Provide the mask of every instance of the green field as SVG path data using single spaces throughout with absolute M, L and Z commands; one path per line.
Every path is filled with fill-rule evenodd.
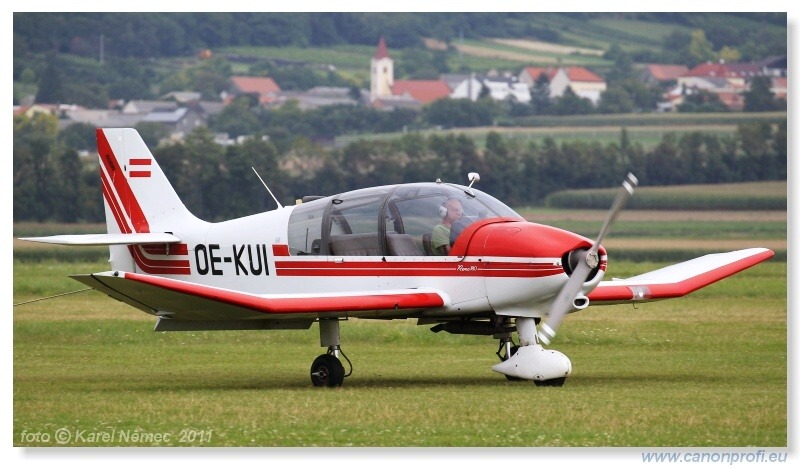
M 484 147 L 487 134 L 491 132 L 498 133 L 506 139 L 527 142 L 536 142 L 540 144 L 547 138 L 553 139 L 559 145 L 564 142 L 596 142 L 600 144 L 619 143 L 622 130 L 625 129 L 631 142 L 640 145 L 647 151 L 651 150 L 661 143 L 665 135 L 670 134 L 681 135 L 694 132 L 700 132 L 721 137 L 734 137 L 739 124 L 761 122 L 776 124 L 786 121 L 786 112 L 772 112 L 768 113 L 720 113 L 698 114 L 675 113 L 563 116 L 539 116 L 520 118 L 498 122 L 498 126 L 423 130 L 418 132 L 423 136 L 447 134 L 463 134 L 473 139 L 478 147 Z M 341 146 L 360 140 L 392 140 L 404 136 L 403 132 L 343 135 L 336 138 L 336 145 Z
M 665 210 L 752 211 L 756 213 L 763 211 L 786 211 L 788 204 L 788 188 L 787 181 L 764 181 L 740 183 L 638 187 L 635 195 L 626 206 L 630 209 L 661 211 Z M 564 209 L 604 209 L 610 206 L 617 192 L 617 188 L 604 188 L 600 189 L 578 189 L 561 191 L 552 193 L 545 198 L 545 204 L 550 207 Z
M 509 382 L 489 369 L 496 361 L 493 339 L 435 334 L 408 321 L 382 322 L 353 319 L 342 326 L 343 347 L 356 369 L 341 389 L 313 389 L 307 376 L 310 363 L 319 352 L 317 327 L 300 332 L 236 332 L 152 333 L 153 321 L 147 315 L 92 291 L 14 308 L 14 444 L 18 446 L 59 445 L 20 441 L 22 432 L 52 434 L 65 427 L 72 433 L 72 445 L 95 446 L 109 443 L 74 440 L 79 433 L 117 432 L 113 446 L 408 446 L 559 446 L 733 446 L 782 447 L 787 445 L 786 264 L 773 261 L 683 299 L 643 305 L 598 307 L 568 318 L 555 346 L 573 361 L 573 375 L 563 388 L 537 388 L 526 382 Z M 15 303 L 46 293 L 77 288 L 64 277 L 67 273 L 101 270 L 103 265 L 15 264 Z M 119 442 L 119 433 L 169 434 L 176 440 L 189 430 L 202 433 L 203 440 L 154 443 Z M 657 266 L 619 262 L 610 275 L 626 276 Z
M 646 304 L 593 307 L 568 317 L 553 346 L 571 358 L 574 372 L 563 388 L 537 388 L 526 382 L 510 382 L 489 368 L 496 363 L 496 342 L 491 338 L 432 333 L 411 321 L 350 320 L 342 324 L 343 349 L 354 365 L 354 373 L 339 390 L 312 388 L 307 372 L 311 362 L 321 351 L 317 325 L 306 331 L 245 331 L 154 333 L 151 317 L 92 290 L 14 307 L 14 446 L 55 446 L 56 431 L 70 431 L 69 445 L 89 446 L 444 447 L 787 447 L 787 263 L 774 259 L 681 299 Z M 655 242 L 661 249 L 738 241 L 748 246 L 762 239 L 785 243 L 786 212 L 700 213 L 674 212 L 654 225 L 652 212 L 624 211 L 607 242 Z M 29 244 L 15 244 L 14 304 L 83 288 L 66 275 L 107 270 L 105 261 L 32 261 Z M 596 233 L 604 212 L 529 209 L 520 211 L 533 220 Z M 609 277 L 627 277 L 660 267 L 663 263 L 622 261 L 610 247 Z M 48 233 L 66 228 L 35 225 L 15 226 L 15 232 Z

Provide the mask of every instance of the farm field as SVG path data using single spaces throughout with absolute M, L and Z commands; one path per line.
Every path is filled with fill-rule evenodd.
M 70 446 L 103 446 L 109 443 L 76 441 L 76 434 L 115 432 L 113 446 L 406 447 L 787 447 L 787 263 L 774 259 L 681 299 L 637 305 L 592 307 L 567 319 L 554 346 L 572 359 L 574 373 L 563 388 L 536 388 L 529 383 L 509 382 L 489 368 L 496 362 L 497 343 L 491 338 L 432 333 L 411 321 L 350 320 L 342 325 L 343 350 L 353 362 L 354 372 L 341 389 L 313 389 L 308 378 L 308 366 L 321 349 L 316 325 L 307 331 L 248 331 L 153 333 L 153 317 L 91 291 L 14 307 L 14 446 L 59 446 L 53 442 L 20 441 L 22 431 L 53 435 L 61 428 L 71 432 Z M 679 249 L 704 247 L 709 239 L 741 239 L 746 247 L 759 240 L 786 241 L 786 212 L 669 212 L 623 211 L 607 242 L 611 256 L 607 277 L 628 277 L 666 265 L 664 261 L 625 261 L 615 254 L 611 241 L 646 239 Z M 104 261 L 14 261 L 14 304 L 83 288 L 66 275 L 108 269 Z M 596 233 L 604 211 L 519 210 L 531 220 Z M 120 435 L 172 435 L 170 442 L 119 441 Z M 47 233 L 53 227 L 29 225 L 15 230 Z M 30 245 L 15 244 L 15 257 L 23 258 Z
M 466 135 L 475 140 L 477 146 L 481 147 L 485 146 L 486 135 L 490 132 L 500 133 L 504 138 L 528 142 L 532 141 L 541 144 L 547 137 L 559 144 L 563 142 L 596 142 L 602 145 L 619 142 L 621 133 L 623 129 L 627 130 L 630 141 L 640 144 L 646 150 L 652 150 L 661 142 L 666 134 L 672 133 L 679 136 L 685 133 L 702 132 L 719 136 L 732 136 L 736 130 L 736 125 L 727 125 L 712 124 L 708 125 L 670 125 L 627 127 L 612 125 L 598 127 L 594 126 L 590 127 L 563 126 L 559 127 L 489 127 L 460 128 L 445 130 L 435 130 L 419 131 L 423 135 L 427 135 L 449 133 Z M 400 132 L 370 135 L 341 136 L 336 139 L 338 145 L 343 145 L 352 141 L 361 140 L 379 139 L 384 140 L 402 137 Z
M 682 135 L 687 133 L 698 132 L 715 135 L 719 137 L 730 137 L 734 135 L 739 124 L 758 122 L 764 122 L 774 124 L 785 121 L 787 113 L 771 112 L 769 113 L 734 113 L 688 114 L 680 113 L 599 115 L 577 116 L 538 116 L 515 119 L 497 126 L 419 130 L 420 135 L 462 134 L 472 138 L 478 147 L 484 147 L 487 133 L 494 132 L 508 139 L 541 143 L 545 138 L 551 138 L 558 144 L 575 141 L 587 142 L 596 142 L 602 145 L 619 142 L 622 130 L 625 129 L 631 142 L 640 144 L 646 150 L 651 150 L 661 142 L 665 135 L 670 134 Z M 390 140 L 402 137 L 404 132 L 392 132 L 390 133 L 341 135 L 335 139 L 339 147 L 358 140 Z

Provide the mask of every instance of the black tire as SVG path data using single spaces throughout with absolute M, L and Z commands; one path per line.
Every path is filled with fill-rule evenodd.
M 502 359 L 502 361 L 506 361 L 507 360 L 512 356 L 518 352 L 519 346 L 515 345 L 513 346 L 512 346 L 510 351 L 510 355 Z M 504 375 L 508 381 L 524 381 L 524 379 L 522 378 L 516 377 L 514 376 Z
M 566 377 L 561 378 L 555 378 L 547 380 L 538 381 L 534 380 L 534 384 L 538 387 L 562 387 L 566 381 Z
M 320 387 L 324 386 L 331 387 L 338 387 L 342 385 L 345 375 L 343 366 L 340 360 L 333 355 L 328 354 L 324 354 L 317 357 L 312 364 L 310 373 L 312 384 L 316 387 Z

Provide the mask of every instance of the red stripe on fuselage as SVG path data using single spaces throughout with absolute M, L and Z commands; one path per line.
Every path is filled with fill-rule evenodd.
M 301 276 L 320 277 L 389 276 L 406 277 L 410 276 L 431 277 L 504 277 L 535 278 L 563 274 L 563 267 L 550 263 L 531 263 L 522 260 L 518 263 L 514 262 L 460 262 L 456 261 L 448 262 L 437 261 L 423 262 L 359 261 L 334 262 L 330 261 L 295 261 L 275 260 L 275 268 L 278 276 Z

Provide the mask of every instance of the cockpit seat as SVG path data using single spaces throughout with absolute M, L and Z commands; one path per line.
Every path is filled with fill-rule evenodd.
M 423 246 L 426 255 L 434 255 L 432 244 L 432 233 L 429 232 L 424 234 L 422 238 Z
M 386 238 L 388 251 L 390 256 L 420 256 L 421 252 L 419 247 L 412 236 L 407 234 L 387 233 Z
M 361 234 L 330 235 L 330 248 L 332 255 L 347 256 L 381 256 L 380 246 L 378 233 L 365 233 Z

